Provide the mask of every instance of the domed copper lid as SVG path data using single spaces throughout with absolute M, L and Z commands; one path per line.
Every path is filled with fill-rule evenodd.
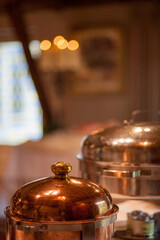
M 12 197 L 10 206 L 9 210 L 9 214 L 11 218 L 21 221 L 42 222 L 51 222 L 51 223 L 59 221 L 78 221 L 82 222 L 87 220 L 92 220 L 96 221 L 107 218 L 111 215 L 117 213 L 118 209 L 115 205 L 112 205 L 112 200 L 110 195 L 108 191 L 97 185 L 87 180 L 82 179 L 68 176 L 68 174 L 71 170 L 71 165 L 63 162 L 59 162 L 51 166 L 52 171 L 54 172 L 55 176 L 45 178 L 31 182 L 25 185 L 16 192 Z
M 110 162 L 108 161 L 131 163 L 150 163 L 159 164 L 160 158 L 160 123 L 150 123 L 146 122 L 136 123 L 133 124 L 128 122 L 123 125 L 104 129 L 100 129 L 91 133 L 90 135 L 84 137 L 82 141 L 82 153 L 77 157 L 85 159 L 104 162 L 105 161 Z

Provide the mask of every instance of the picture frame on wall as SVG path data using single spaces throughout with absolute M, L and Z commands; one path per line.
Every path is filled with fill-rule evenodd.
M 106 26 L 104 27 L 94 27 L 77 30 L 74 36 L 79 43 L 79 49 L 77 50 L 75 61 L 77 61 L 77 67 L 72 80 L 72 92 L 75 94 L 106 94 L 119 93 L 123 91 L 124 87 L 124 59 L 125 55 L 124 50 L 124 33 L 121 27 L 117 26 Z

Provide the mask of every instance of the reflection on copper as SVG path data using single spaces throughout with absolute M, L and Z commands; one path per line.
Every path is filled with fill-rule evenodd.
M 133 130 L 138 133 L 138 132 L 142 132 L 142 128 L 141 127 L 137 127 Z
M 65 200 L 67 198 L 64 196 L 58 196 L 57 199 L 60 200 Z
M 96 188 L 97 190 L 98 186 L 97 184 L 92 182 L 92 188 L 95 189 Z
M 126 141 L 122 138 L 120 139 L 119 140 L 120 143 L 124 143 Z
M 119 187 L 123 189 L 123 192 L 127 187 L 128 189 L 128 183 L 127 178 L 123 178 L 123 182 L 119 183 Z
M 51 192 L 52 194 L 52 191 L 47 191 L 49 192 L 44 193 L 44 195 L 50 195 Z
M 123 161 L 126 162 L 130 162 L 131 160 L 131 155 L 129 151 L 125 151 L 123 154 Z
M 152 143 L 148 141 L 143 141 L 139 143 L 139 145 L 144 147 L 147 146 L 147 147 L 152 145 Z
M 73 179 L 70 180 L 70 181 L 77 184 L 82 184 L 80 181 Z
M 107 207 L 107 205 L 105 201 L 98 201 L 96 204 L 98 207 L 100 214 L 102 214 L 106 213 Z
M 46 192 L 43 194 L 47 196 L 50 195 L 57 195 L 59 192 L 59 190 L 51 190 Z
M 149 143 L 150 142 L 146 141 L 143 143 L 145 146 L 149 144 Z
M 81 202 L 80 205 L 82 207 L 86 206 L 86 203 Z
M 59 190 L 54 190 L 56 191 L 52 191 L 52 195 L 57 195 L 59 192 Z
M 92 143 L 90 146 L 90 149 L 94 149 L 95 147 L 94 143 L 93 145 Z
M 114 145 L 117 145 L 119 143 L 132 143 L 133 141 L 133 139 L 131 138 L 122 138 L 115 140 L 111 143 Z
M 115 171 L 117 175 L 117 177 L 122 177 L 123 173 L 124 172 L 126 171 L 118 172 Z
M 89 184 L 87 184 L 88 187 L 93 187 Z
M 96 192 L 100 192 L 97 188 L 95 191 Z
M 147 127 L 148 128 L 144 128 L 145 133 L 146 132 L 150 132 L 151 130 L 151 129 Z
M 104 128 L 100 128 L 100 129 L 95 130 L 90 133 L 90 135 L 94 135 L 104 131 Z
M 133 139 L 129 138 L 126 138 L 125 141 L 126 143 L 130 143 L 133 142 Z
M 95 203 L 98 205 L 100 205 L 105 203 L 104 199 L 103 201 L 99 201 Z

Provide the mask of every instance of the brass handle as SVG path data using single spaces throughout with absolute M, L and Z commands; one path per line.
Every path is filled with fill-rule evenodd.
M 52 173 L 53 172 L 55 174 L 55 178 L 66 178 L 66 179 L 68 178 L 68 174 L 71 172 L 72 168 L 72 167 L 69 163 L 63 162 L 58 162 L 54 164 L 51 166 Z
M 129 171 L 125 170 L 116 170 L 108 169 L 104 169 L 103 172 L 103 174 L 107 176 L 118 177 L 130 177 L 134 178 L 144 176 L 149 176 L 151 175 L 151 171 L 149 170 L 127 170 Z
M 113 170 L 104 170 L 103 173 L 108 176 L 119 177 L 138 177 L 140 176 L 140 172 L 139 170 L 135 171 L 127 171 Z

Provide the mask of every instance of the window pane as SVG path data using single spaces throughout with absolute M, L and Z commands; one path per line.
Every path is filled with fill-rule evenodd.
M 36 90 L 29 72 L 29 69 L 25 57 L 22 46 L 20 42 L 2 42 L 0 45 L 0 144 L 19 144 L 24 142 L 28 140 L 39 140 L 42 136 L 42 111 Z

